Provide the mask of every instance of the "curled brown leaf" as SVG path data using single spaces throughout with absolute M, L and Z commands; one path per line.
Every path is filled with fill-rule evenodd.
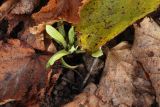
M 44 22 L 55 21 L 61 19 L 65 20 L 65 21 L 73 23 L 77 23 L 79 20 L 79 9 L 82 4 L 82 0 L 49 0 L 48 4 L 46 6 L 42 7 L 42 9 L 38 12 L 34 14 L 33 15 L 32 17 L 38 22 Z

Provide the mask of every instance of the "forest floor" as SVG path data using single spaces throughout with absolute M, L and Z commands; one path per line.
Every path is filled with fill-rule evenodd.
M 62 106 L 67 107 L 159 107 L 160 101 L 160 25 L 160 11 L 158 10 L 155 12 L 138 21 L 134 24 L 128 27 L 127 29 L 112 40 L 104 45 L 102 49 L 104 53 L 104 55 L 98 58 L 94 58 L 87 53 L 75 54 L 65 57 L 65 60 L 72 65 L 78 65 L 77 69 L 71 69 L 63 67 L 60 61 L 57 61 L 50 69 L 46 69 L 46 64 L 49 59 L 59 48 L 55 42 L 51 40 L 45 30 L 45 25 L 50 24 L 57 28 L 58 26 L 56 22 L 60 17 L 68 20 L 64 22 L 65 31 L 68 32 L 70 26 L 78 20 L 78 16 L 74 14 L 78 12 L 78 8 L 81 4 L 81 0 L 68 0 L 68 2 L 62 2 L 60 6 L 56 5 L 55 0 L 1 0 L 0 3 L 0 75 L 0 107 L 58 107 Z

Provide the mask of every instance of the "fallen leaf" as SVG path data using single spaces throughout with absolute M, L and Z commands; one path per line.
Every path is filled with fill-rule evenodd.
M 34 48 L 40 50 L 44 51 L 45 50 L 45 46 L 44 41 L 45 40 L 44 35 L 44 29 L 43 29 L 45 25 L 44 24 L 40 24 L 37 26 L 29 27 L 24 30 L 24 33 L 23 31 L 20 37 L 20 39 L 24 41 Z
M 46 88 L 47 78 L 48 73 L 45 68 L 47 62 L 50 56 L 44 55 L 36 55 L 34 51 L 34 50 L 24 43 L 19 40 L 15 39 L 13 40 L 11 39 L 7 42 L 9 43 L 2 43 L 0 46 L 0 63 L 1 61 L 0 68 L 0 103 L 9 99 L 13 99 L 16 101 L 20 101 L 24 104 L 27 105 L 31 105 L 35 103 L 37 104 L 38 101 L 41 101 L 39 95 L 41 91 L 42 90 Z
M 55 48 L 54 44 L 50 44 L 53 42 L 48 38 L 47 39 L 47 34 L 45 32 L 45 25 L 44 23 L 36 24 L 35 24 L 34 20 L 32 20 L 30 16 L 26 15 L 13 15 L 11 14 L 6 17 L 6 18 L 8 22 L 8 26 L 7 33 L 11 38 L 16 36 L 21 40 L 25 41 L 27 43 L 35 49 L 43 51 L 51 52 L 52 53 L 56 52 L 56 48 Z M 19 30 L 16 35 L 12 32 L 16 32 L 16 27 L 19 27 Z
M 129 26 L 139 19 L 144 17 L 145 16 L 158 8 L 159 4 L 160 4 L 160 0 L 142 0 L 144 1 L 138 0 L 132 0 L 128 1 L 124 0 L 100 0 L 102 1 L 96 0 L 90 0 L 90 1 L 86 3 L 83 7 L 80 12 L 80 21 L 77 25 L 77 30 L 80 34 L 79 39 L 79 45 L 84 49 L 88 50 L 89 52 L 93 52 L 97 51 L 100 47 L 123 31 Z
M 150 106 L 154 101 L 154 94 L 151 92 L 154 92 L 150 82 L 146 78 L 145 72 L 143 70 L 138 64 L 135 59 L 133 55 L 132 56 L 131 48 L 128 44 L 121 42 L 123 43 L 121 43 L 110 51 L 108 55 L 108 57 L 106 61 L 106 65 L 104 69 L 104 75 L 101 80 L 99 89 L 98 89 L 96 94 L 98 98 L 100 98 L 106 104 L 103 104 L 108 106 L 106 107 L 123 106 L 141 106 L 150 107 Z M 145 100 L 148 99 L 148 101 Z
M 100 107 L 98 105 L 99 99 L 93 94 L 96 92 L 97 88 L 95 84 L 93 83 L 91 83 L 88 85 L 87 86 L 84 90 L 84 92 L 74 98 L 74 101 L 71 102 L 63 106 L 64 107 L 73 107 L 86 106 L 87 105 L 89 107 Z
M 42 7 L 42 9 L 38 12 L 32 15 L 33 19 L 35 19 L 37 23 L 38 22 L 46 22 L 53 21 L 55 22 L 57 20 L 62 19 L 68 22 L 75 23 L 77 23 L 79 20 L 79 8 L 82 4 L 81 1 L 83 0 L 66 0 L 68 1 L 64 0 L 49 0 L 48 4 L 46 6 Z
M 160 37 L 160 28 L 158 24 L 151 19 L 149 18 L 145 18 L 140 24 L 140 26 L 139 26 L 135 24 L 135 42 L 133 46 L 132 52 L 135 57 L 136 57 L 137 61 L 139 61 L 142 65 L 145 71 L 148 75 L 153 87 L 154 87 L 156 95 L 157 102 L 160 104 L 160 89 L 159 91 L 160 85 L 160 57 Z
M 71 102 L 63 106 L 65 107 L 69 107 L 90 106 L 92 103 L 91 107 L 115 107 L 119 106 L 128 107 L 134 106 L 135 107 L 149 107 L 156 102 L 160 105 L 160 92 L 159 88 L 160 80 L 159 81 L 160 75 L 159 76 L 160 61 L 159 59 L 160 55 L 159 50 L 160 36 L 159 38 L 160 32 L 160 28 L 158 24 L 153 21 L 153 19 L 145 18 L 140 24 L 136 24 L 134 25 L 135 29 L 135 38 L 134 43 L 132 47 L 130 46 L 125 42 L 123 42 L 118 45 L 110 50 L 107 56 L 105 66 L 100 82 L 93 91 L 91 89 L 87 90 L 79 95 Z
M 2 6 L 0 9 L 0 13 L 2 10 L 2 14 L 4 12 L 3 18 L 8 22 L 7 34 L 11 38 L 17 38 L 24 41 L 34 48 L 40 50 L 45 51 L 43 50 L 48 50 L 48 46 L 45 46 L 45 36 L 44 38 L 45 28 L 44 30 L 45 25 L 43 23 L 37 24 L 35 22 L 31 17 L 31 14 L 34 9 L 38 6 L 40 1 L 38 0 L 19 0 L 11 1 L 13 0 L 9 0 L 3 3 L 2 2 Z M 55 50 L 53 50 L 53 45 L 52 48 L 53 52 L 55 52 Z M 52 41 L 48 42 L 51 43 L 51 42 Z
M 11 13 L 14 14 L 28 14 L 32 13 L 32 12 L 35 8 L 36 7 L 37 7 L 40 1 L 41 0 L 20 0 L 15 6 L 12 10 Z
M 11 35 L 11 33 L 16 31 L 15 27 L 16 28 L 20 23 L 21 25 L 22 26 L 17 28 L 19 28 L 19 31 L 17 35 L 20 36 L 18 35 L 21 31 L 22 32 L 29 27 L 35 25 L 34 21 L 29 17 L 31 16 L 25 15 L 17 15 L 9 14 L 4 18 L 6 19 L 8 23 L 7 34 L 11 36 L 15 36 L 16 35 Z
M 6 0 L 0 7 L 0 22 L 7 14 L 8 16 L 8 14 L 14 7 L 18 1 L 19 0 Z

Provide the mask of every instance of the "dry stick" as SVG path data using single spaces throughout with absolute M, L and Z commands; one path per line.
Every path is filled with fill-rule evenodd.
M 92 72 L 94 67 L 98 61 L 98 58 L 95 58 L 91 67 L 88 73 L 83 82 L 82 87 L 84 87 L 88 80 Z

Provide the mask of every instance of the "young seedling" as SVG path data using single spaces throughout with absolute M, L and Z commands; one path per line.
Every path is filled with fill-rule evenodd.
M 61 59 L 62 63 L 64 66 L 65 67 L 73 69 L 74 69 L 78 66 L 72 66 L 66 63 L 64 59 L 62 58 L 65 56 L 71 54 L 75 52 L 78 53 L 82 51 L 79 48 L 78 50 L 78 46 L 75 46 L 75 34 L 74 27 L 72 26 L 69 31 L 68 34 L 68 43 L 66 39 L 65 40 L 66 35 L 65 37 L 65 31 L 64 33 L 63 27 L 59 28 L 59 31 L 55 29 L 55 28 L 50 25 L 46 25 L 46 31 L 50 36 L 52 38 L 59 44 L 63 46 L 64 49 L 61 50 L 54 54 L 49 60 L 46 66 L 47 68 L 54 64 L 57 60 Z M 99 57 L 103 55 L 103 53 L 101 49 L 101 47 L 97 52 L 93 53 L 92 54 L 93 57 Z

